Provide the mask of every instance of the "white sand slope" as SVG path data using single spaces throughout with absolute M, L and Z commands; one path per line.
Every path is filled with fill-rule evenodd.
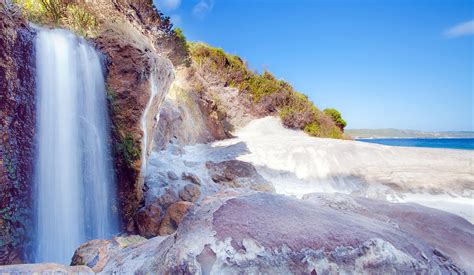
M 185 147 L 181 153 L 175 153 L 173 148 L 152 154 L 148 173 L 152 177 L 159 171 L 173 171 L 179 175 L 183 172 L 191 172 L 197 175 L 206 183 L 212 182 L 205 167 L 206 160 L 218 162 L 231 159 L 236 159 L 252 163 L 263 177 L 274 185 L 277 193 L 298 197 L 315 192 L 351 194 L 357 196 L 380 199 L 385 199 L 396 202 L 414 202 L 430 207 L 441 209 L 461 216 L 474 223 L 474 171 L 473 167 L 474 151 L 404 147 L 394 147 L 361 142 L 310 137 L 303 132 L 284 128 L 278 118 L 267 117 L 253 121 L 235 133 L 236 138 L 224 140 L 208 144 L 199 144 Z M 217 188 L 210 183 L 203 186 L 204 193 L 212 192 Z
M 473 222 L 474 218 L 474 151 L 404 147 L 394 147 L 360 142 L 308 137 L 304 132 L 285 129 L 277 118 L 269 117 L 253 121 L 245 127 L 236 132 L 237 139 L 216 142 L 212 146 L 226 146 L 243 142 L 248 150 L 236 158 L 253 163 L 264 177 L 275 185 L 277 193 L 298 196 L 314 192 L 334 192 L 351 193 L 367 197 L 388 199 L 394 201 L 416 202 L 423 205 L 440 209 L 460 215 Z

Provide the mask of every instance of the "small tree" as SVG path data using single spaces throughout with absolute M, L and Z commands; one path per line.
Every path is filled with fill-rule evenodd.
M 340 112 L 335 109 L 331 108 L 327 108 L 329 109 L 325 109 L 323 112 L 327 115 L 333 120 L 337 127 L 338 127 L 342 130 L 340 131 L 344 131 L 344 129 L 347 125 L 346 121 L 343 119 L 340 113 Z

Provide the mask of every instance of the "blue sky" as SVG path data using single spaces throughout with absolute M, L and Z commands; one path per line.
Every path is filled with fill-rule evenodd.
M 305 93 L 320 108 L 333 107 L 341 111 L 348 124 L 348 128 L 392 128 L 426 130 L 473 130 L 474 104 L 473 94 L 474 78 L 473 72 L 474 0 L 323 0 L 154 0 L 158 7 L 171 17 L 176 26 L 182 28 L 188 39 L 194 41 L 202 41 L 221 48 L 230 53 L 239 55 L 256 70 L 268 69 L 279 78 L 287 80 L 299 91 Z

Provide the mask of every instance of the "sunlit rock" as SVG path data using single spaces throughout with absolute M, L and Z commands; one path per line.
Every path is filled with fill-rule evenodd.
M 115 248 L 111 253 L 115 257 L 110 257 L 102 271 L 106 273 L 113 272 L 217 274 L 230 273 L 308 274 L 315 273 L 429 273 L 460 273 L 473 271 L 470 262 L 474 255 L 473 243 L 464 241 L 474 238 L 474 226 L 462 218 L 448 213 L 413 204 L 397 204 L 336 194 L 313 194 L 304 200 L 266 193 L 238 193 L 234 191 L 216 194 L 203 200 L 202 205 L 188 214 L 180 224 L 176 233 L 165 239 L 161 237 L 153 238 L 128 249 Z M 140 256 L 135 261 L 131 255 Z
M 230 160 L 217 163 L 210 161 L 206 163 L 206 168 L 209 169 L 212 180 L 220 185 L 232 188 L 248 188 L 257 191 L 274 192 L 275 190 L 272 184 L 266 180 L 258 173 L 253 165 L 249 163 L 237 160 Z

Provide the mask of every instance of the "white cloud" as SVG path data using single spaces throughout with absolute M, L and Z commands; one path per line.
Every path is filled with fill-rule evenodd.
M 445 36 L 449 38 L 453 38 L 463 36 L 473 35 L 474 33 L 474 20 L 469 20 L 471 21 L 464 22 L 454 26 L 445 31 Z
M 202 18 L 206 16 L 213 8 L 214 4 L 214 0 L 199 0 L 199 3 L 194 6 L 193 11 L 193 15 L 197 17 Z
M 158 9 L 164 9 L 170 11 L 179 8 L 180 4 L 181 4 L 181 0 L 155 0 L 157 5 Z

